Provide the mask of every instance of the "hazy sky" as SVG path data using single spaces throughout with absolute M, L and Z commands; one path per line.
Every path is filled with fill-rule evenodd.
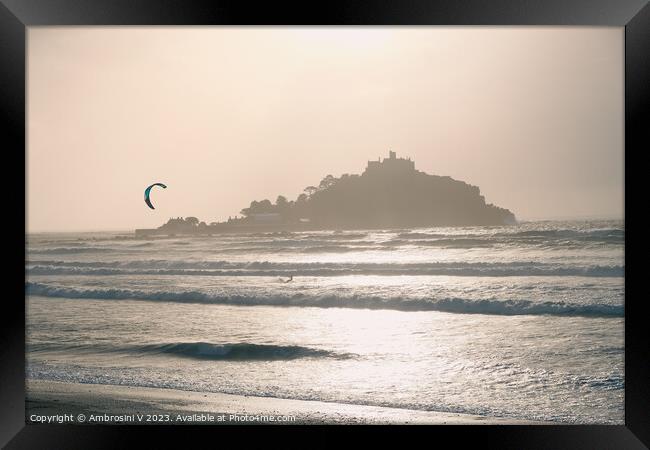
M 301 27 L 162 27 L 150 28 L 128 27 L 29 27 L 28 36 L 27 222 L 29 231 L 125 230 L 159 226 L 171 216 L 195 216 L 207 222 L 226 219 L 256 199 L 275 199 L 279 193 L 293 200 L 306 186 L 317 184 L 326 174 L 362 173 L 368 160 L 386 156 L 389 149 L 415 160 L 416 168 L 431 174 L 446 175 L 479 186 L 487 201 L 512 210 L 518 218 L 623 217 L 623 49 L 623 28 L 561 27 Z M 153 190 L 154 212 L 143 203 L 143 189 L 153 182 L 164 182 L 169 188 Z

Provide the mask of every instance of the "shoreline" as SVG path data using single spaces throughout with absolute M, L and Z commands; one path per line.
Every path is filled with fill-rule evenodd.
M 207 392 L 184 391 L 172 389 L 111 385 L 74 383 L 44 380 L 26 380 L 26 423 L 32 423 L 49 420 L 55 423 L 114 424 L 157 425 L 204 424 L 208 425 L 223 424 L 288 424 L 378 424 L 463 425 L 516 425 L 549 424 L 545 422 L 490 417 L 465 414 L 429 411 L 339 403 L 249 396 Z M 84 415 L 84 421 L 77 420 L 80 414 Z

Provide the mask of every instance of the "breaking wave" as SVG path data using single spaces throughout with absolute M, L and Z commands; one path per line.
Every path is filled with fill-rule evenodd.
M 574 265 L 568 266 L 538 262 L 480 263 L 449 262 L 419 263 L 298 263 L 259 261 L 248 262 L 214 261 L 144 260 L 101 262 L 40 261 L 29 261 L 25 271 L 31 275 L 159 275 L 216 276 L 285 276 L 290 273 L 296 276 L 317 276 L 321 277 L 355 275 L 392 275 L 433 276 L 438 275 L 461 276 L 571 276 L 594 277 L 624 277 L 624 267 L 619 265 Z
M 624 305 L 600 304 L 577 304 L 558 301 L 535 302 L 527 300 L 507 300 L 503 301 L 491 299 L 477 300 L 458 298 L 408 298 L 400 297 L 317 295 L 310 296 L 302 294 L 255 297 L 242 295 L 221 295 L 197 291 L 149 291 L 130 289 L 91 288 L 87 289 L 53 286 L 42 283 L 27 282 L 26 287 L 26 295 L 75 299 L 132 300 L 157 301 L 189 303 L 223 304 L 245 306 L 315 307 L 324 308 L 383 309 L 405 311 L 435 311 L 464 314 L 584 316 L 593 317 L 624 317 Z
M 64 345 L 38 344 L 29 346 L 29 351 L 74 351 L 81 352 L 86 351 L 94 353 L 126 353 L 140 355 L 159 355 L 168 354 L 186 358 L 210 360 L 244 361 L 261 360 L 288 360 L 302 358 L 332 358 L 343 359 L 353 357 L 353 355 L 294 345 L 277 345 L 246 343 L 236 343 L 216 344 L 204 342 L 175 342 L 171 343 L 165 343 L 138 345 L 123 347 L 117 347 L 97 345 Z

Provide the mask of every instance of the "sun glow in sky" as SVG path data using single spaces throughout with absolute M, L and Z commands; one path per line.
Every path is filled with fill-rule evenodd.
M 361 173 L 368 160 L 386 156 L 389 148 L 415 160 L 416 168 L 430 174 L 445 175 L 479 186 L 487 201 L 512 210 L 519 219 L 600 217 L 623 218 L 623 28 L 515 27 L 381 27 L 359 28 L 331 27 L 154 27 L 29 27 L 28 38 L 27 222 L 29 231 L 108 230 L 159 226 L 171 216 L 196 216 L 207 222 L 227 219 L 254 201 L 284 195 L 293 200 L 306 186 L 317 184 L 326 174 Z M 143 203 L 143 188 L 156 181 L 169 185 L 167 190 L 155 192 L 155 212 Z

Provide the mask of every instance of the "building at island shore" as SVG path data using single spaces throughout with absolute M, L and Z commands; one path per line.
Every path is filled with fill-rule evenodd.
M 277 213 L 254 213 L 249 216 L 253 223 L 266 224 L 278 224 L 282 222 L 282 218 L 281 214 Z

